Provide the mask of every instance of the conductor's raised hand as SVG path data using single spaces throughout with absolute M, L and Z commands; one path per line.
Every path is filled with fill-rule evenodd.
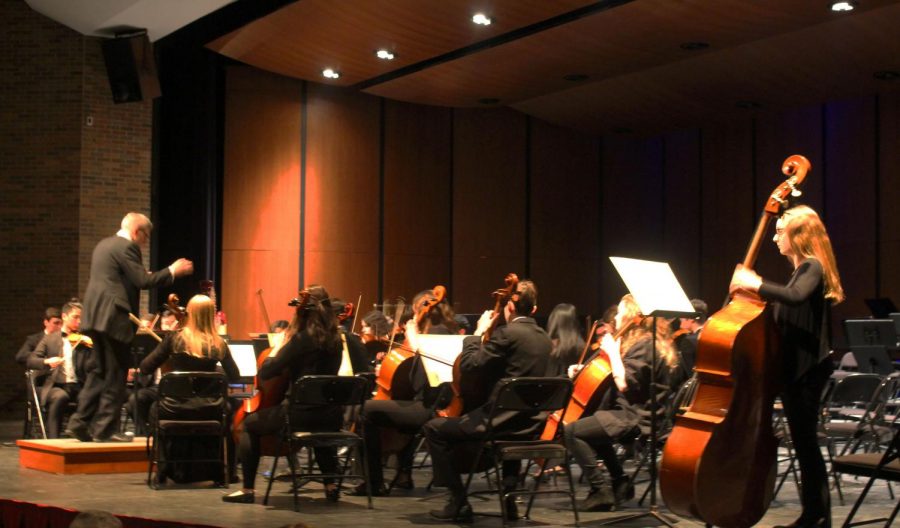
M 192 261 L 184 258 L 179 258 L 174 262 L 170 265 L 170 269 L 174 277 L 179 277 L 193 274 L 194 269 Z

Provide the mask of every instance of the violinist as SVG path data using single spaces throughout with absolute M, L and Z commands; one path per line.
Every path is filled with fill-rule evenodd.
M 690 301 L 694 311 L 699 314 L 693 318 L 679 318 L 673 322 L 674 331 L 673 336 L 674 343 L 680 355 L 679 359 L 682 363 L 683 369 L 688 377 L 692 375 L 696 357 L 699 335 L 707 318 L 708 308 L 707 303 L 700 299 L 692 299 Z
M 49 334 L 57 331 L 61 328 L 62 322 L 60 309 L 56 307 L 48 307 L 45 311 L 43 321 L 43 330 L 28 336 L 22 346 L 16 354 L 15 359 L 18 363 L 25 365 L 27 361 L 42 339 Z
M 391 429 L 405 433 L 419 430 L 434 414 L 431 407 L 437 395 L 428 382 L 422 363 L 417 356 L 410 371 L 409 380 L 415 394 L 412 400 L 371 400 L 366 403 L 363 418 L 371 492 L 373 496 L 387 495 L 382 468 L 382 429 Z M 421 317 L 420 326 L 416 326 L 414 315 L 406 320 L 406 336 L 414 340 L 416 335 L 423 334 L 450 335 L 456 328 L 453 313 L 448 301 L 444 299 L 432 307 L 427 315 Z M 410 435 L 397 453 L 397 472 L 393 481 L 393 487 L 408 490 L 413 489 L 412 470 L 416 446 L 414 436 Z M 429 304 L 436 299 L 432 290 L 424 290 L 415 296 L 412 304 L 414 308 Z M 366 496 L 366 490 L 363 483 L 353 490 L 352 495 Z
M 730 291 L 744 290 L 757 293 L 764 299 L 775 302 L 774 316 L 781 340 L 783 390 L 781 396 L 801 474 L 803 484 L 801 492 L 802 513 L 798 519 L 784 528 L 831 527 L 831 514 L 826 467 L 817 442 L 817 425 L 820 398 L 833 369 L 829 356 L 829 336 L 830 306 L 842 302 L 844 295 L 830 239 L 818 214 L 808 206 L 797 206 L 785 211 L 777 221 L 773 241 L 794 268 L 788 284 L 782 285 L 763 279 L 754 272 L 739 265 L 732 278 Z
M 564 376 L 569 366 L 576 363 L 585 344 L 579 328 L 579 321 L 577 317 L 577 311 L 574 305 L 566 303 L 562 303 L 555 306 L 548 319 L 547 330 L 553 344 L 551 355 L 556 371 L 553 375 Z
M 361 319 L 361 324 L 360 337 L 364 344 L 368 352 L 371 364 L 378 364 L 383 358 L 387 351 L 391 324 L 387 317 L 381 311 L 373 310 L 364 315 Z
M 360 337 L 354 334 L 345 327 L 345 323 L 352 317 L 353 304 L 346 304 L 343 300 L 334 297 L 331 301 L 336 316 L 339 322 L 338 328 L 342 336 L 342 363 L 339 374 L 344 375 L 353 375 L 362 373 L 373 372 L 374 366 L 369 360 L 368 353 L 363 342 Z M 345 361 L 343 355 L 344 350 L 347 356 Z
M 305 375 L 337 375 L 340 366 L 342 353 L 342 343 L 334 311 L 327 292 L 322 286 L 312 285 L 308 287 L 309 297 L 304 301 L 298 302 L 293 319 L 285 332 L 283 342 L 271 352 L 258 371 L 259 380 L 266 380 L 277 377 L 287 370 L 292 382 Z M 238 454 L 242 464 L 243 489 L 222 497 L 223 502 L 240 503 L 253 503 L 255 499 L 255 481 L 261 455 L 261 436 L 280 434 L 284 427 L 287 399 L 279 405 L 265 407 L 245 416 L 239 441 Z M 340 429 L 343 419 L 343 409 L 339 406 L 309 408 L 302 418 L 311 431 Z M 338 468 L 335 448 L 315 448 L 315 459 L 324 473 L 336 473 Z M 339 497 L 338 487 L 332 479 L 325 479 L 325 496 L 330 501 L 337 501 Z
M 463 372 L 478 373 L 490 388 L 499 380 L 506 377 L 545 376 L 554 371 L 550 355 L 553 346 L 550 338 L 532 317 L 537 308 L 537 289 L 532 281 L 524 280 L 518 282 L 515 290 L 502 308 L 503 314 L 496 314 L 491 310 L 485 312 L 479 320 L 473 336 L 465 338 L 459 366 Z M 432 457 L 435 483 L 444 485 L 450 490 L 451 497 L 443 509 L 431 511 L 431 515 L 437 519 L 471 523 L 473 515 L 459 472 L 469 469 L 455 466 L 453 452 L 462 443 L 479 439 L 486 429 L 486 421 L 490 411 L 491 401 L 486 403 L 459 417 L 448 418 L 444 417 L 434 418 L 425 425 L 424 431 Z M 513 416 L 501 417 L 494 425 L 495 430 L 508 432 L 512 435 L 525 435 L 544 427 L 544 420 L 518 413 Z M 506 461 L 503 466 L 503 481 L 504 491 L 515 489 L 521 468 L 520 461 Z M 481 337 L 503 315 L 508 323 L 495 329 L 488 340 L 483 343 Z M 515 503 L 511 499 L 507 504 L 507 515 L 512 519 L 518 518 Z
M 600 400 L 597 411 L 565 426 L 564 437 L 567 447 L 580 467 L 590 486 L 589 496 L 578 506 L 581 511 L 611 511 L 634 496 L 634 487 L 617 457 L 614 444 L 632 440 L 640 434 L 641 416 L 649 407 L 653 388 L 657 388 L 656 401 L 661 401 L 669 387 L 680 384 L 683 376 L 677 366 L 676 354 L 669 335 L 669 324 L 663 320 L 657 320 L 656 349 L 656 380 L 651 380 L 652 350 L 652 319 L 646 318 L 622 333 L 618 341 L 608 332 L 601 340 L 599 353 L 604 353 L 609 357 L 614 382 Z M 639 309 L 631 294 L 622 297 L 614 320 L 616 328 L 620 329 L 639 314 Z M 598 466 L 598 454 L 612 478 L 611 483 Z
M 39 394 L 40 406 L 47 409 L 47 438 L 59 438 L 65 410 L 69 403 L 76 400 L 85 380 L 85 364 L 89 349 L 92 345 L 90 339 L 77 333 L 80 329 L 82 306 L 78 301 L 73 299 L 63 306 L 61 312 L 61 330 L 46 335 L 39 343 L 27 361 L 28 368 L 45 370 L 47 374 Z

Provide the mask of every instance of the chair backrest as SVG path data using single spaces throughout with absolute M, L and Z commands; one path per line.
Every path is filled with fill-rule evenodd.
M 217 372 L 209 372 L 175 371 L 163 375 L 158 385 L 158 420 L 220 420 L 226 411 L 227 401 L 227 384 L 224 374 Z
M 365 377 L 359 376 L 315 375 L 311 376 L 304 376 L 295 381 L 291 389 L 290 400 L 291 405 L 332 406 L 360 405 L 364 403 L 369 382 Z
M 872 399 L 882 382 L 884 378 L 880 375 L 869 373 L 858 373 L 843 377 L 836 382 L 830 393 L 828 403 L 828 407 L 850 406 L 862 406 L 868 404 Z
M 491 400 L 493 404 L 491 408 L 491 415 L 496 416 L 499 412 L 510 411 L 552 412 L 566 407 L 571 397 L 573 387 L 571 379 L 558 377 L 522 377 L 520 378 L 505 378 L 498 381 L 494 388 Z

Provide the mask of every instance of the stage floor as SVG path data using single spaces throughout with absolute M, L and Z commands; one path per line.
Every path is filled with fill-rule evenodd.
M 300 495 L 300 512 L 293 512 L 289 482 L 275 482 L 269 507 L 260 504 L 266 481 L 261 475 L 257 482 L 259 494 L 255 505 L 225 504 L 220 499 L 228 490 L 206 486 L 166 488 L 154 492 L 145 485 L 145 473 L 97 475 L 86 474 L 56 475 L 20 467 L 18 449 L 13 442 L 21 432 L 21 422 L 0 422 L 0 472 L 7 477 L 0 481 L 0 497 L 82 510 L 99 509 L 121 514 L 226 527 L 277 527 L 303 522 L 315 528 L 337 527 L 341 528 L 398 527 L 418 525 L 438 526 L 456 526 L 431 521 L 427 511 L 443 506 L 443 498 L 419 488 L 412 493 L 396 492 L 393 496 L 374 499 L 374 510 L 366 510 L 364 497 L 343 497 L 339 503 L 326 502 L 320 486 L 311 483 Z M 560 495 L 541 498 L 532 514 L 533 521 L 520 521 L 514 526 L 571 526 L 574 522 L 565 497 Z M 800 512 L 795 485 L 790 479 L 758 527 L 768 527 L 793 521 Z M 874 486 L 858 519 L 872 518 L 889 514 L 894 504 L 882 482 Z M 843 484 L 846 505 L 839 505 L 836 492 L 832 492 L 834 525 L 842 524 L 864 483 L 845 476 Z M 581 513 L 582 525 L 590 527 L 623 514 L 642 511 L 633 500 L 621 511 L 610 513 Z M 498 512 L 499 508 L 494 498 L 491 502 L 471 501 L 476 512 Z M 476 516 L 475 526 L 498 527 L 500 522 L 498 518 Z M 430 469 L 416 470 L 415 482 L 423 487 L 430 479 Z M 619 525 L 629 527 L 656 526 L 652 519 L 645 518 Z M 703 525 L 695 521 L 682 519 L 677 524 L 683 527 Z M 272 459 L 264 459 L 260 470 L 269 470 Z M 587 488 L 582 483 L 578 491 L 580 499 L 586 494 Z M 638 496 L 645 490 L 645 485 L 638 485 Z M 233 484 L 230 491 L 238 489 L 239 485 Z M 559 484 L 564 485 L 565 479 L 560 477 Z

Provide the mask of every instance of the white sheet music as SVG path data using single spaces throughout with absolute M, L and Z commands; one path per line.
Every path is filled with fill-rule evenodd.
M 644 315 L 649 315 L 656 311 L 660 311 L 694 313 L 695 311 L 668 263 L 619 257 L 609 257 L 613 264 Z
M 444 382 L 451 382 L 453 378 L 452 365 L 461 352 L 464 336 L 460 335 L 417 335 L 416 341 L 430 385 L 434 387 Z
M 231 355 L 237 366 L 241 377 L 248 378 L 256 376 L 257 372 L 256 357 L 252 343 L 248 344 L 240 343 L 230 343 L 229 348 Z

